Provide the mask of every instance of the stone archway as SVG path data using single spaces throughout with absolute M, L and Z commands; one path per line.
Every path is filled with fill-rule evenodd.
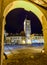
M 47 52 L 47 45 L 46 47 L 47 43 L 47 21 L 44 15 L 40 9 L 32 3 L 24 1 L 15 1 L 11 3 L 5 8 L 3 15 L 4 16 L 3 23 L 3 27 L 2 32 L 4 32 L 5 19 L 6 15 L 12 10 L 15 8 L 25 8 L 25 10 L 32 11 L 39 19 L 42 25 L 43 29 L 44 39 L 45 43 L 44 46 L 46 54 Z M 4 37 L 4 33 L 2 33 L 3 38 Z M 3 39 L 1 40 L 3 41 Z M 4 42 L 2 42 L 2 43 L 3 43 Z

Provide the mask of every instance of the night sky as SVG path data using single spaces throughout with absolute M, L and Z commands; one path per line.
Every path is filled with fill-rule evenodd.
M 32 33 L 38 34 L 42 34 L 42 26 L 39 20 L 35 14 L 30 11 L 26 11 L 26 10 L 22 8 L 18 8 L 16 9 L 12 9 L 14 10 L 10 11 L 6 17 L 6 23 L 5 28 L 6 32 L 15 34 L 16 33 L 21 33 L 19 32 L 24 31 L 24 21 L 27 16 L 27 19 L 31 20 L 31 33 L 34 34 Z

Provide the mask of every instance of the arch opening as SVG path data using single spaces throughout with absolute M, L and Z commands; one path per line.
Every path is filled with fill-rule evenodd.
M 8 15 L 6 16 L 6 19 L 5 19 L 7 21 L 6 23 L 5 26 L 7 26 L 7 22 L 9 24 L 9 23 L 12 23 L 12 25 L 13 25 L 13 23 L 16 23 L 15 25 L 16 25 L 16 27 L 18 27 L 18 23 L 20 24 L 22 24 L 23 27 L 22 28 L 22 30 L 24 30 L 24 26 L 23 25 L 25 24 L 23 24 L 26 17 L 27 19 L 31 20 L 31 25 L 33 23 L 32 28 L 39 30 L 37 28 L 40 25 L 40 29 L 41 29 L 41 31 L 40 32 L 36 32 L 42 34 L 42 26 L 41 23 L 38 23 L 39 22 L 41 21 L 38 18 L 35 14 L 30 11 L 26 11 L 25 9 L 22 8 L 17 8 L 12 10 L 13 10 L 8 13 Z M 13 26 L 10 26 L 7 28 L 9 30 L 9 27 L 11 27 L 13 29 L 12 27 L 13 27 Z M 34 26 L 34 24 L 36 25 L 36 27 L 33 27 Z M 32 34 L 35 33 L 35 32 L 31 32 Z M 37 23 L 34 23 L 36 21 Z M 39 24 L 39 25 L 36 25 L 36 24 Z M 21 31 L 19 32 L 20 33 Z M 17 23 L 17 22 L 19 22 Z M 6 29 L 6 27 L 5 28 Z M 20 26 L 21 26 L 21 25 Z M 15 27 L 15 26 L 14 26 Z M 33 30 L 33 29 L 32 30 Z M 13 32 L 13 31 L 12 31 Z M 11 32 L 10 33 L 11 33 Z
M 32 3 L 26 2 L 25 1 L 16 1 L 10 4 L 9 6 L 7 6 L 5 10 L 3 15 L 4 15 L 4 20 L 3 21 L 4 21 L 4 24 L 6 25 L 5 19 L 7 15 L 12 10 L 16 8 L 24 8 L 25 10 L 27 10 L 27 11 L 31 11 L 30 13 L 33 12 L 38 17 L 43 29 L 43 21 L 42 21 L 42 16 L 44 16 L 44 14 L 35 6 Z M 35 9 L 33 9 L 33 6 L 35 7 Z M 26 5 L 28 4 L 29 6 Z M 23 2 L 23 4 L 21 4 Z M 17 4 L 15 4 L 16 2 Z M 9 8 L 9 6 L 11 7 Z M 38 12 L 40 12 L 39 14 Z M 30 17 L 28 19 L 31 18 Z M 32 9 L 31 6 L 32 6 Z M 44 19 L 45 19 L 45 16 Z M 25 4 L 25 6 L 24 5 Z M 36 11 L 35 10 L 36 9 Z M 42 14 L 40 15 L 40 14 Z M 18 5 L 17 5 L 18 4 Z M 32 5 L 31 4 L 32 4 Z M 12 5 L 12 6 L 11 5 Z M 19 6 L 20 5 L 20 6 Z M 9 8 L 9 9 L 8 8 Z
M 43 39 L 42 35 L 43 35 L 43 32 L 42 32 L 42 26 L 39 19 L 38 18 L 34 13 L 31 12 L 31 11 L 27 11 L 24 9 L 23 8 L 17 8 L 10 11 L 7 15 L 5 20 L 6 20 L 6 24 L 5 24 L 5 37 L 7 38 L 5 39 L 5 52 L 7 50 L 6 48 L 8 47 L 8 51 L 11 47 L 12 46 L 12 49 L 15 46 L 15 50 L 18 45 L 18 49 L 20 44 L 20 47 L 32 46 L 33 47 L 36 46 L 37 47 L 37 46 L 41 46 L 42 45 L 43 46 L 44 43 L 43 43 L 44 40 Z M 29 21 L 31 26 L 31 33 L 30 36 L 31 36 L 31 38 L 32 38 L 32 35 L 36 35 L 36 37 L 34 36 L 33 39 L 31 39 L 31 44 L 29 43 L 28 44 L 26 42 L 24 42 L 26 40 L 26 34 L 24 30 L 24 20 L 27 18 L 27 20 L 31 20 Z M 40 40 L 43 40 L 43 41 L 39 41 L 39 38 Z M 24 40 L 23 42 L 22 40 Z M 6 34 L 8 34 L 6 35 Z M 22 37 L 20 38 L 20 37 Z M 24 44 L 24 46 L 23 45 Z M 18 38 L 18 39 L 17 38 Z M 21 42 L 22 41 L 22 42 Z

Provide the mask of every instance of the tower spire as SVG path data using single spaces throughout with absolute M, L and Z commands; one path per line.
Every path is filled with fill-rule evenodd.
M 31 42 L 30 37 L 31 33 L 31 29 L 30 20 L 27 19 L 27 14 L 26 17 L 24 21 L 24 30 L 26 37 L 26 43 L 28 44 L 29 43 L 30 45 Z

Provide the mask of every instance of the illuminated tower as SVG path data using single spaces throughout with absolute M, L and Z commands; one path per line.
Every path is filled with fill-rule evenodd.
M 31 29 L 30 20 L 26 19 L 24 21 L 24 30 L 26 37 L 26 42 L 27 44 L 31 44 L 30 36 L 31 34 Z

